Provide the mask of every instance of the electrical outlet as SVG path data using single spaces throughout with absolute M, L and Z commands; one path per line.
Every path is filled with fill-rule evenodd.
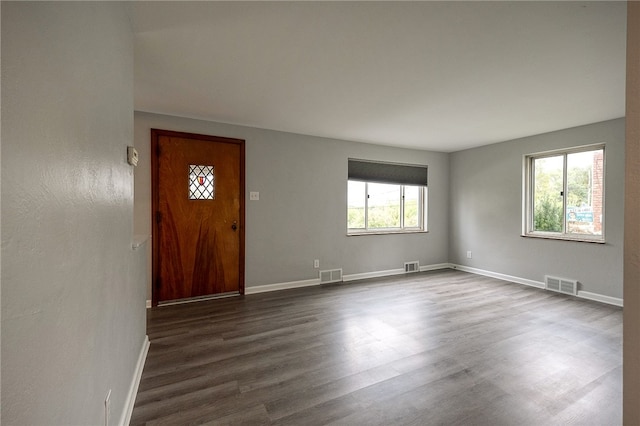
M 105 416 L 104 418 L 105 422 L 105 426 L 109 426 L 110 418 L 110 403 L 111 389 L 110 389 L 107 394 L 104 402 L 105 406 Z
M 319 260 L 320 259 L 315 259 L 314 262 L 314 268 L 316 268 L 316 269 L 320 267 Z
M 260 199 L 259 196 L 259 192 L 250 191 L 250 197 L 249 199 L 253 201 L 256 201 Z
M 471 259 L 472 257 L 472 251 L 467 251 L 467 258 Z

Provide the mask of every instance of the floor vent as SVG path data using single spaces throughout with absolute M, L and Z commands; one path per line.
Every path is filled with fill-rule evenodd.
M 320 283 L 322 284 L 327 283 L 340 282 L 343 280 L 342 275 L 342 269 L 333 269 L 335 270 L 330 270 L 320 271 L 319 273 L 320 279 Z
M 545 276 L 545 289 L 571 295 L 577 295 L 577 281 L 573 280 L 569 280 L 557 277 Z
M 414 261 L 410 262 L 405 262 L 404 265 L 404 269 L 405 273 L 419 272 L 419 262 L 417 261 Z

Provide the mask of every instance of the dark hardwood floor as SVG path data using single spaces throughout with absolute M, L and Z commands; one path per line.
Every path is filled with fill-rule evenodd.
M 622 397 L 622 309 L 499 280 L 452 270 L 440 271 L 283 291 L 150 309 L 148 315 L 148 333 L 151 344 L 130 424 L 159 424 L 396 425 L 621 425 Z

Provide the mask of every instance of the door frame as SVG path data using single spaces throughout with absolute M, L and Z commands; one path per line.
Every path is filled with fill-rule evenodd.
M 239 221 L 239 269 L 238 273 L 239 281 L 239 295 L 245 295 L 245 140 L 239 139 L 157 129 L 151 128 L 151 187 L 152 209 L 151 213 L 152 231 L 152 306 L 158 306 L 159 280 L 159 258 L 160 254 L 159 227 L 159 190 L 158 186 L 159 176 L 159 139 L 163 136 L 233 144 L 239 145 L 240 151 L 240 189 L 239 198 L 240 202 Z

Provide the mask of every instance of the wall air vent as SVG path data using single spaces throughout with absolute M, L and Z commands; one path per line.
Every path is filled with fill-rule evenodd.
M 337 282 L 341 282 L 343 280 L 342 275 L 342 269 L 336 269 L 332 270 L 319 271 L 320 281 L 321 284 Z
M 571 295 L 577 295 L 577 284 L 578 284 L 576 280 L 570 280 L 557 277 L 545 276 L 545 289 Z
M 419 272 L 420 268 L 419 267 L 419 262 L 417 261 L 413 261 L 411 262 L 405 262 L 404 265 L 404 269 L 405 273 L 408 273 Z

